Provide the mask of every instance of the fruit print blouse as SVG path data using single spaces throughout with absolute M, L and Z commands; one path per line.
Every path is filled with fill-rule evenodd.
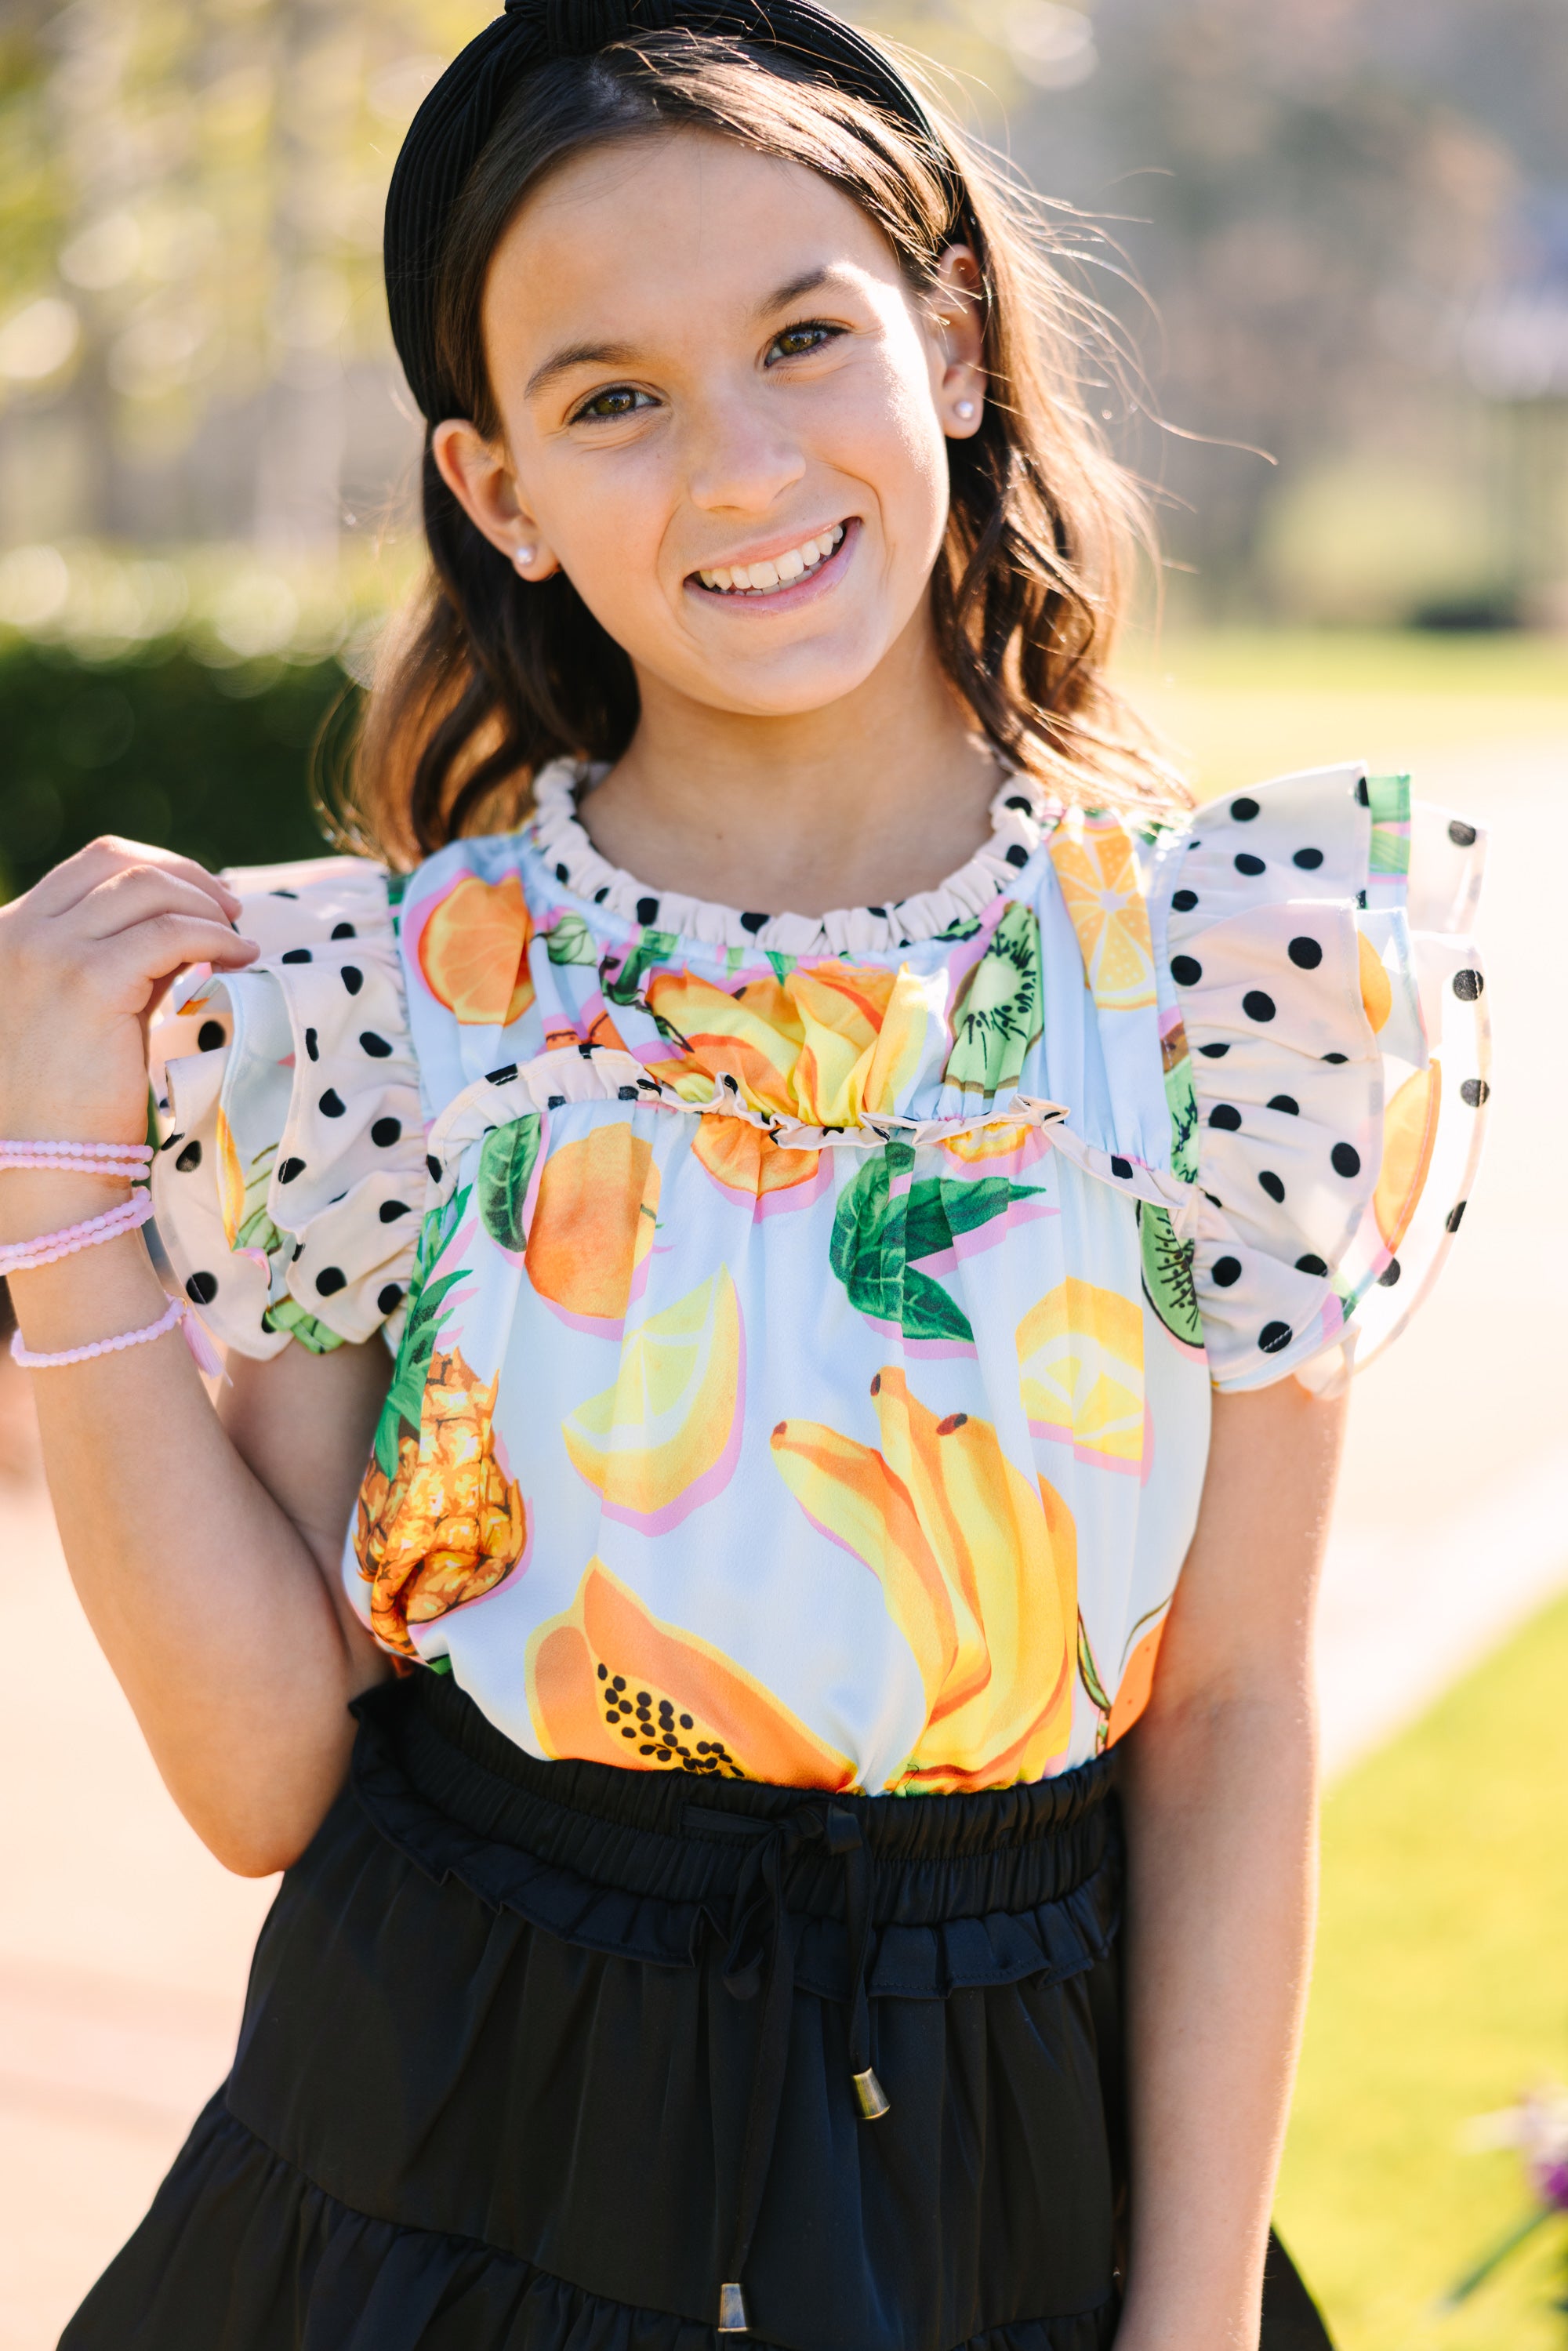
M 1393 1334 L 1430 1281 L 1468 1199 L 1488 1088 L 1484 981 L 1468 931 L 1483 856 L 1476 828 L 1353 766 L 1284 778 L 1145 833 L 1003 784 L 987 846 L 941 889 L 895 906 L 774 918 L 650 891 L 596 855 L 576 814 L 592 778 L 562 764 L 538 779 L 537 812 L 518 832 L 455 843 L 404 879 L 346 858 L 234 875 L 262 959 L 237 976 L 186 978 L 166 1024 L 166 1136 L 154 1175 L 159 1231 L 214 1334 L 248 1355 L 386 1337 L 396 1364 L 344 1550 L 344 1582 L 364 1620 L 398 1660 L 453 1674 L 501 1730 L 533 1755 L 863 1792 L 970 1791 L 1058 1773 L 1119 1738 L 1142 1708 L 1206 1471 L 1210 1395 L 1299 1374 L 1322 1386 Z

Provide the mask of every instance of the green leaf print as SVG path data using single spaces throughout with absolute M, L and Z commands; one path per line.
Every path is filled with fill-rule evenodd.
M 596 960 L 596 946 L 591 928 L 583 917 L 573 913 L 562 913 L 544 936 L 549 960 L 556 966 L 591 966 Z
M 396 1474 L 398 1444 L 405 1426 L 416 1437 L 420 1428 L 423 1389 L 433 1351 L 442 1322 L 442 1306 L 452 1289 L 467 1276 L 465 1267 L 432 1280 L 434 1268 L 459 1228 L 473 1189 L 465 1186 L 446 1203 L 431 1210 L 423 1219 L 409 1290 L 406 1316 L 392 1379 L 375 1432 L 373 1449 L 377 1464 L 390 1479 Z
M 654 929 L 643 929 L 635 948 L 624 958 L 618 970 L 611 970 L 612 958 L 606 957 L 600 965 L 601 991 L 608 1002 L 625 1008 L 643 1003 L 643 980 L 648 972 L 673 962 L 679 946 L 675 935 Z
M 1177 1240 L 1168 1211 L 1140 1200 L 1138 1213 L 1145 1294 L 1161 1322 L 1181 1343 L 1201 1349 L 1204 1341 L 1192 1270 L 1194 1243 Z
M 284 1332 L 311 1353 L 322 1354 L 331 1352 L 345 1343 L 341 1336 L 328 1328 L 290 1296 L 286 1295 L 263 1311 L 263 1324 L 267 1330 Z
M 957 1235 L 976 1229 L 1019 1201 L 1035 1196 L 1033 1189 L 997 1176 L 978 1179 L 921 1178 L 894 1195 L 892 1182 L 914 1165 L 913 1146 L 894 1141 L 864 1163 L 838 1201 L 831 1249 L 831 1265 L 857 1311 L 900 1326 L 907 1340 L 973 1343 L 974 1332 L 967 1316 L 936 1280 L 921 1270 L 917 1262 L 949 1248 Z
M 501 1248 L 518 1253 L 526 1247 L 527 1232 L 523 1218 L 528 1189 L 539 1150 L 541 1114 L 535 1111 L 487 1134 L 482 1146 L 476 1179 L 481 1218 L 487 1234 Z
M 954 1041 L 943 1073 L 946 1084 L 989 1096 L 1017 1086 L 1028 1050 L 1040 1034 L 1042 1000 L 1039 923 L 1031 908 L 1013 901 L 1001 916 L 986 950 L 963 984 L 954 1013 Z

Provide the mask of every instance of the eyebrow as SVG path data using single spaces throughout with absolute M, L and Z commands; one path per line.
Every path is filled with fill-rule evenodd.
M 562 348 L 542 362 L 528 380 L 524 397 L 532 399 L 566 373 L 583 366 L 632 367 L 639 357 L 633 347 L 623 343 L 582 342 Z M 829 266 L 821 265 L 807 269 L 781 285 L 758 305 L 754 315 L 761 321 L 820 288 L 840 282 L 841 274 Z

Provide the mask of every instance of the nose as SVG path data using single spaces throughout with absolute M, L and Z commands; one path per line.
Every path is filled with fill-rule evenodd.
M 694 505 L 706 512 L 765 515 L 804 475 L 807 460 L 797 440 L 783 428 L 762 387 L 749 387 L 705 402 L 688 424 L 688 493 Z

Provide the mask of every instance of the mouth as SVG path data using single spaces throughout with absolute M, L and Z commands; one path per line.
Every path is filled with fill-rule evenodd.
M 686 585 L 712 601 L 753 605 L 785 598 L 794 601 L 805 589 L 836 576 L 847 560 L 847 551 L 854 535 L 857 518 L 851 517 L 766 559 L 745 564 L 703 569 L 688 576 Z

